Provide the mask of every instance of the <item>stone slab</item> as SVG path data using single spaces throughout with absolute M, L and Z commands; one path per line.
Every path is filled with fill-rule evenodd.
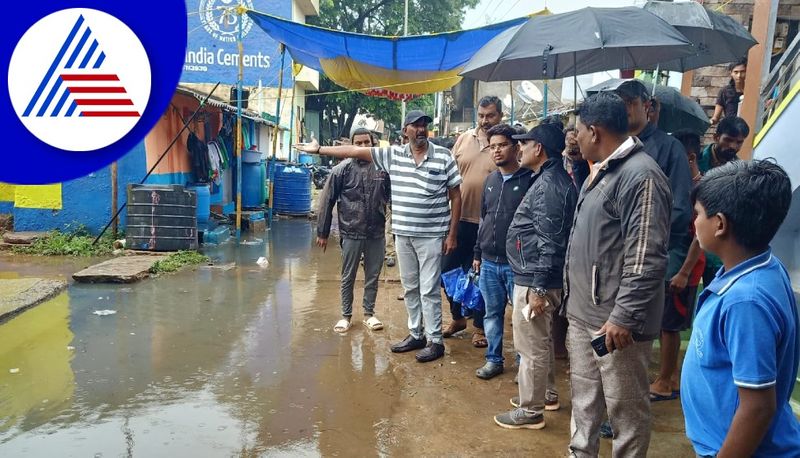
M 47 235 L 47 232 L 34 232 L 7 232 L 3 234 L 3 242 L 11 244 L 31 244 L 36 240 L 41 238 Z
M 67 285 L 66 281 L 62 280 L 35 278 L 20 278 L 16 279 L 0 279 L 0 322 L 5 320 L 56 295 L 65 289 Z
M 133 283 L 141 280 L 151 275 L 149 271 L 155 262 L 165 259 L 168 256 L 162 255 L 152 255 L 150 256 L 125 256 L 109 260 L 95 265 L 73 274 L 73 279 L 82 283 Z

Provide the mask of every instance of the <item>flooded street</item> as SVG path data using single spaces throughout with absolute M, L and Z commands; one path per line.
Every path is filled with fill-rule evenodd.
M 508 431 L 494 425 L 492 416 L 510 408 L 508 399 L 516 394 L 510 327 L 506 336 L 506 373 L 490 381 L 477 380 L 473 371 L 484 363 L 482 350 L 473 348 L 466 333 L 445 341 L 447 356 L 432 363 L 418 364 L 412 354 L 391 354 L 389 346 L 407 334 L 405 308 L 396 298 L 401 289 L 399 283 L 380 283 L 376 312 L 386 325 L 385 331 L 369 332 L 361 323 L 361 283 L 357 283 L 353 329 L 342 337 L 331 330 L 339 315 L 339 249 L 332 245 L 327 254 L 312 246 L 315 227 L 305 219 L 276 221 L 262 239 L 251 239 L 239 247 L 232 243 L 204 250 L 216 265 L 145 280 L 131 285 L 90 285 L 73 283 L 60 295 L 0 325 L 0 456 L 150 457 L 157 456 L 475 456 L 483 454 L 563 456 L 569 439 L 569 391 L 566 361 L 558 360 L 557 382 L 562 400 L 562 410 L 546 414 L 547 428 L 541 431 Z M 684 433 L 679 401 L 654 403 L 654 430 L 650 450 L 652 456 L 694 456 Z M 49 260 L 0 256 L 0 274 L 5 278 L 38 276 L 66 278 L 92 262 L 84 259 Z M 262 255 L 270 261 L 265 269 L 255 263 Z M 92 312 L 111 309 L 117 313 L 100 317 Z M 604 441 L 603 454 L 609 455 L 610 441 Z

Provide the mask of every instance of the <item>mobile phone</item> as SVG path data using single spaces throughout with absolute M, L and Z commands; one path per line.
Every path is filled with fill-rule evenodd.
M 609 351 L 605 343 L 606 335 L 605 333 L 598 336 L 591 340 L 591 345 L 597 355 L 601 357 L 607 355 Z

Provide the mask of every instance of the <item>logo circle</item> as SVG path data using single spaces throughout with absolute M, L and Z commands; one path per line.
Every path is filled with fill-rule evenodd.
M 19 119 L 29 132 L 47 144 L 63 150 L 80 152 L 96 150 L 113 144 L 130 132 L 140 120 L 147 106 L 151 90 L 151 70 L 147 52 L 136 34 L 124 23 L 112 15 L 98 10 L 85 8 L 73 8 L 55 12 L 44 17 L 29 28 L 18 42 L 10 59 L 8 71 L 8 86 L 11 102 Z
M 239 0 L 201 0 L 199 3 L 199 12 L 202 24 L 207 33 L 215 39 L 225 43 L 235 43 L 238 38 L 238 25 L 239 17 L 234 10 L 239 4 Z M 242 37 L 246 36 L 253 26 L 253 22 L 248 15 L 242 15 L 243 21 Z M 254 9 L 252 0 L 244 0 L 242 3 L 245 8 L 252 10 Z

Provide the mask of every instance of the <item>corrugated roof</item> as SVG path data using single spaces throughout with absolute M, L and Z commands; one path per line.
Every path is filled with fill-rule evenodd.
M 206 104 L 215 107 L 220 108 L 224 111 L 235 114 L 237 113 L 237 107 L 213 96 L 208 98 Z M 266 119 L 256 112 L 251 110 L 242 109 L 242 117 L 263 124 L 273 127 L 276 126 L 274 122 Z M 193 97 L 200 101 L 204 100 L 206 98 L 207 94 L 199 92 L 193 89 L 183 86 L 178 86 L 175 92 Z M 282 130 L 289 130 L 283 127 L 278 128 Z

